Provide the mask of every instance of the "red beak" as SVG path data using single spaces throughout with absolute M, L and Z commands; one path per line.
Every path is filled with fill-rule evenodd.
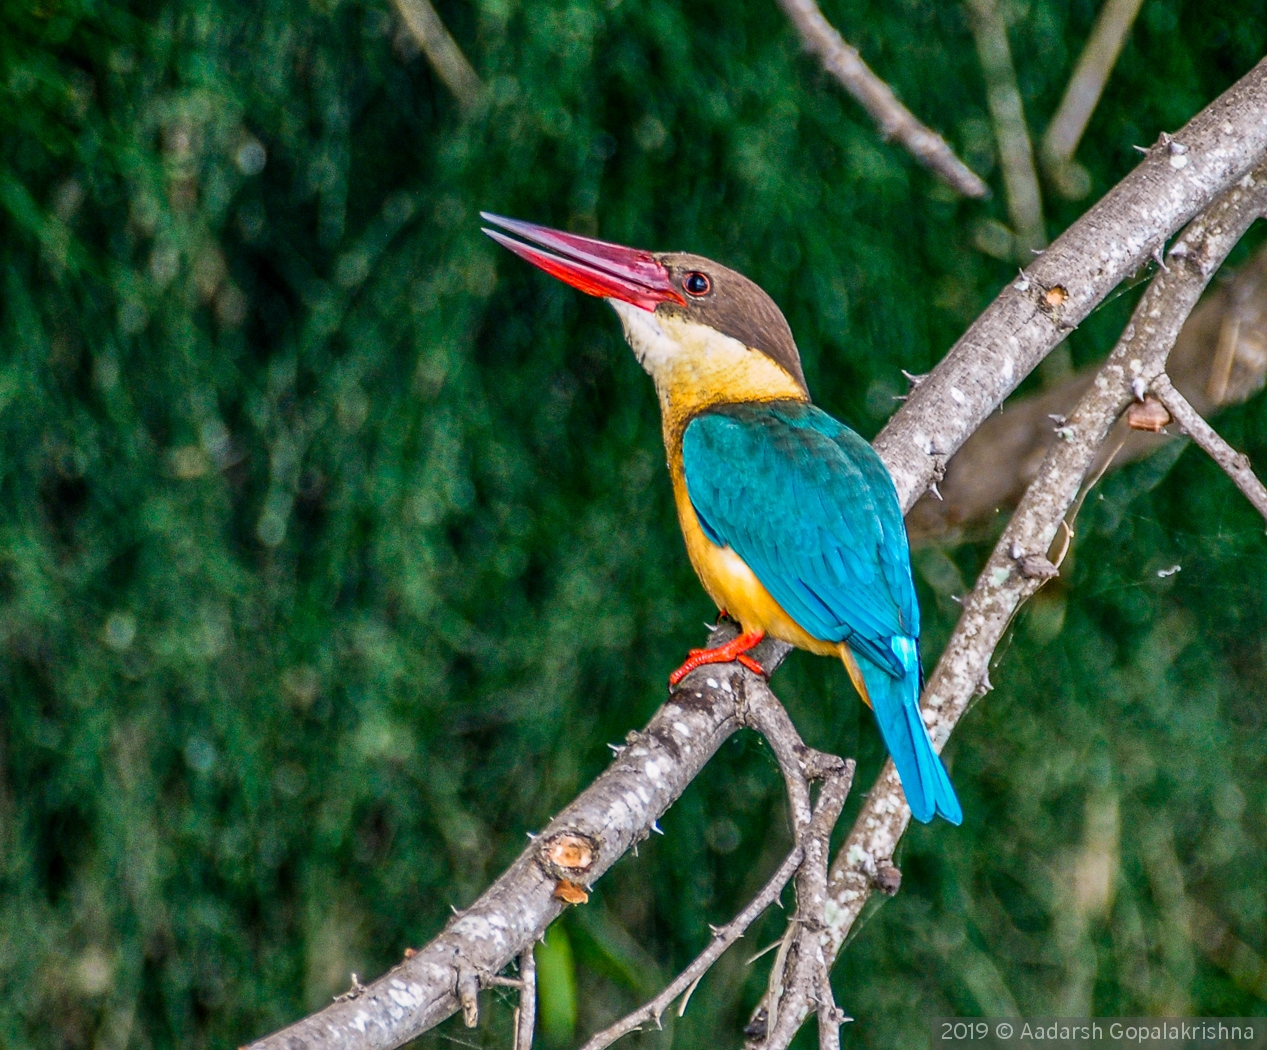
M 660 302 L 671 301 L 684 305 L 686 301 L 671 282 L 669 272 L 651 253 L 537 225 L 481 212 L 481 218 L 514 234 L 523 240 L 515 240 L 495 230 L 483 228 L 483 232 L 497 242 L 547 273 L 589 295 L 619 299 L 652 312 Z

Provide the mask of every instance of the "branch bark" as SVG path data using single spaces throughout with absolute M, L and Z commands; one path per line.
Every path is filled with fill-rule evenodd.
M 534 949 L 530 944 L 519 956 L 520 988 L 519 1004 L 515 1011 L 514 1026 L 515 1031 L 514 1050 L 531 1050 L 534 1034 L 536 1010 L 536 973 Z
M 1092 365 L 1072 375 L 1060 385 L 1008 403 L 989 417 L 949 462 L 937 496 L 925 494 L 906 516 L 907 528 L 913 546 L 932 539 L 974 536 L 996 531 L 1000 512 L 1010 512 L 1022 497 L 1056 438 L 1051 417 L 1068 416 L 1095 378 L 1100 366 Z M 1167 373 L 1177 388 L 1203 417 L 1248 399 L 1267 382 L 1267 246 L 1262 246 L 1240 270 L 1233 281 L 1210 288 L 1186 322 L 1168 360 Z M 1111 465 L 1113 469 L 1151 454 L 1178 437 L 1120 429 L 1108 444 L 1118 449 Z M 1108 464 L 1104 454 L 1092 472 Z
M 1164 141 L 1151 148 L 1142 162 L 1008 285 L 959 340 L 873 442 L 892 473 L 905 511 L 944 473 L 947 460 L 1029 372 L 1125 278 L 1137 271 L 1168 238 L 1221 192 L 1253 168 L 1267 151 L 1267 59 L 1263 61 L 1173 136 L 1187 152 L 1175 153 Z
M 360 986 L 317 1013 L 250 1045 L 252 1050 L 305 1050 L 318 1047 L 388 1050 L 410 1040 L 459 1010 L 462 987 L 472 976 L 483 988 L 517 956 L 532 946 L 566 906 L 556 894 L 561 882 L 587 888 L 630 848 L 648 836 L 651 827 L 696 776 L 722 743 L 744 723 L 739 704 L 744 688 L 765 688 L 765 683 L 737 664 L 706 667 L 688 677 L 640 733 L 631 733 L 606 771 L 544 830 L 496 882 L 472 906 L 456 915 L 433 941 L 369 985 Z M 751 654 L 771 672 L 790 649 L 781 643 L 765 642 Z M 710 645 L 720 645 L 736 635 L 728 622 L 711 634 Z
M 1223 469 L 1259 512 L 1267 519 L 1267 490 L 1253 472 L 1245 455 L 1237 452 L 1207 423 L 1188 401 L 1173 385 L 1164 372 L 1153 380 L 1151 388 L 1174 419 L 1213 460 Z
M 609 768 L 550 824 L 484 895 L 451 921 L 434 941 L 368 986 L 360 986 L 319 1012 L 253 1044 L 253 1050 L 306 1050 L 319 1047 L 388 1050 L 413 1038 L 460 1008 L 471 977 L 483 985 L 535 942 L 565 906 L 555 894 L 562 886 L 588 887 L 642 837 L 742 721 L 738 705 L 742 689 L 765 688 L 764 683 L 736 664 L 702 669 L 687 679 L 640 734 L 632 734 Z M 1267 67 L 1264 61 L 1182 131 L 1183 154 L 1162 145 L 998 298 L 930 376 L 875 442 L 894 479 L 904 508 L 909 509 L 953 451 L 1057 341 L 1174 229 L 1267 154 Z M 873 882 L 885 882 L 885 869 L 908 816 L 891 766 L 881 778 L 828 880 L 831 902 L 853 917 Z M 988 654 L 983 633 L 1002 607 L 991 591 L 969 608 L 930 686 L 934 740 L 942 744 L 961 708 L 958 694 L 979 684 Z M 824 960 L 834 959 L 849 923 L 836 918 L 824 932 Z M 776 668 L 788 647 L 768 642 L 752 654 L 769 670 Z M 713 633 L 712 644 L 722 644 L 734 631 Z M 1001 565 L 982 576 L 987 588 Z
M 1123 409 L 1164 376 L 1165 361 L 1185 321 L 1214 272 L 1267 203 L 1267 168 L 1266 164 L 1227 191 L 1186 229 L 1172 252 L 1170 270 L 1158 271 L 1118 343 L 1079 404 L 1061 427 L 1062 439 L 1052 448 L 984 568 L 922 697 L 923 716 L 939 751 L 974 697 L 989 690 L 988 663 L 1018 607 L 1059 571 L 1047 556 L 1062 527 L 1073 534 L 1067 517 L 1099 453 Z M 889 864 L 911 817 L 892 762 L 888 761 L 832 866 L 829 884 L 833 921 L 824 937 L 824 953 L 833 961 L 878 881 L 876 873 Z
M 971 198 L 984 198 L 989 192 L 987 185 L 960 160 L 942 138 L 918 120 L 896 97 L 891 88 L 870 69 L 857 52 L 824 17 L 815 0 L 778 0 L 781 6 L 797 30 L 806 49 L 817 56 L 825 67 L 866 110 L 879 127 L 883 136 L 897 140 L 912 156 L 962 194 Z

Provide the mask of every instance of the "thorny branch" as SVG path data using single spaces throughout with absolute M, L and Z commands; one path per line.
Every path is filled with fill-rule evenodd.
M 1267 155 L 1267 63 L 1265 59 L 1175 134 L 1151 148 L 1140 164 L 1032 262 L 967 330 L 874 441 L 874 446 L 893 476 L 905 511 L 942 475 L 947 461 L 1026 375 L 1123 280 L 1137 271 L 1175 232 Z
M 818 56 L 824 66 L 868 112 L 878 125 L 884 137 L 896 139 L 910 154 L 963 195 L 972 198 L 983 198 L 989 194 L 987 185 L 959 159 L 941 137 L 923 124 L 897 99 L 891 88 L 870 69 L 857 52 L 824 17 L 815 0 L 778 0 L 798 32 L 806 49 Z
M 251 1045 L 256 1050 L 390 1050 L 461 1009 L 468 1023 L 478 1019 L 478 989 L 497 982 L 496 974 L 533 945 L 564 907 L 559 890 L 581 894 L 649 830 L 726 739 L 743 724 L 765 683 L 740 666 L 702 668 L 674 693 L 641 733 L 632 733 L 608 769 L 549 825 L 498 880 L 429 944 L 370 985 L 358 985 L 321 1011 Z M 1164 139 L 1131 175 L 1059 239 L 976 322 L 882 433 L 875 443 L 908 510 L 960 444 L 1064 335 L 1175 230 L 1267 156 L 1267 68 L 1265 61 L 1188 124 L 1172 143 Z M 1139 318 L 1067 425 L 1071 439 L 1057 444 L 1005 536 L 1018 546 L 996 550 L 930 683 L 925 700 L 934 741 L 942 745 L 974 689 L 984 684 L 987 661 L 1007 619 L 1044 574 L 1045 554 L 1093 454 L 1095 428 L 1122 409 L 1132 379 L 1154 380 L 1162 374 L 1165 354 L 1197 294 L 1233 242 L 1235 203 L 1262 189 L 1251 179 L 1226 197 L 1184 235 L 1169 270 L 1153 279 L 1159 317 Z M 891 764 L 879 780 L 825 882 L 829 921 L 816 937 L 825 973 L 872 887 L 897 888 L 891 857 L 909 817 Z M 823 1045 L 830 1046 L 840 1015 L 827 993 L 825 975 L 803 1003 L 790 997 L 803 956 L 819 966 L 795 936 L 777 960 L 778 1013 L 770 1032 L 791 1030 L 816 1005 Z M 812 835 L 806 841 L 798 894 L 801 904 L 815 900 L 818 860 L 809 863 Z M 767 642 L 752 654 L 770 671 L 777 667 L 788 647 Z M 713 632 L 713 645 L 734 636 L 730 626 Z
M 1164 376 L 1165 361 L 1185 321 L 1211 277 L 1254 219 L 1267 207 L 1267 168 L 1265 164 L 1223 194 L 1186 229 L 1170 252 L 1170 264 L 1155 275 L 1120 340 L 1080 402 L 1061 427 L 1061 440 L 1051 449 L 986 564 L 922 697 L 924 716 L 935 745 L 940 749 L 974 696 L 989 691 L 988 664 L 1009 622 L 1020 605 L 1058 572 L 1063 550 L 1052 564 L 1048 556 L 1059 533 L 1073 534 L 1068 516 L 1099 453 L 1121 413 L 1148 389 L 1174 391 Z M 831 868 L 829 886 L 832 905 L 824 952 L 833 961 L 877 882 L 876 872 L 891 860 L 911 817 L 892 763 L 888 761 Z
M 659 1026 L 661 1017 L 674 1000 L 686 993 L 678 1014 L 683 1014 L 692 989 L 715 962 L 779 896 L 792 876 L 797 873 L 798 910 L 791 927 L 823 929 L 826 900 L 826 870 L 831 835 L 848 794 L 854 773 L 854 763 L 806 747 L 782 705 L 763 682 L 757 681 L 746 687 L 740 712 L 746 724 L 760 732 L 771 745 L 784 775 L 793 820 L 794 842 L 791 852 L 753 900 L 729 923 L 713 930 L 713 939 L 704 951 L 656 997 L 587 1041 L 581 1050 L 603 1050 L 622 1036 L 649 1023 Z M 828 974 L 820 952 L 817 969 L 807 969 L 799 994 L 816 993 Z M 824 780 L 817 804 L 810 812 L 809 781 Z
M 992 533 L 1002 512 L 1010 513 L 1032 481 L 1048 449 L 1058 440 L 1051 423 L 1052 416 L 1068 416 L 1093 381 L 1099 365 L 1092 365 L 1074 373 L 1059 384 L 1025 397 L 1014 398 L 986 420 L 950 461 L 936 496 L 929 492 L 908 512 L 906 523 L 912 546 L 936 537 Z M 1199 414 L 1208 416 L 1228 406 L 1245 401 L 1267 384 L 1267 245 L 1260 245 L 1231 281 L 1210 289 L 1187 320 L 1167 362 L 1167 375 Z M 1106 448 L 1092 473 L 1106 465 L 1113 469 L 1147 456 L 1178 436 L 1127 429 L 1123 422 L 1107 445 L 1116 452 L 1109 464 Z
M 721 956 L 781 894 L 786 885 L 801 865 L 804 855 L 804 846 L 798 842 L 762 889 L 736 917 L 724 926 L 716 928 L 712 940 L 704 951 L 658 995 L 629 1015 L 593 1036 L 584 1045 L 581 1050 L 602 1050 L 627 1033 L 641 1029 L 644 1024 L 653 1023 L 658 1027 L 665 1011 L 677 998 L 690 990 Z
M 531 1050 L 535 1025 L 536 1003 L 536 971 L 533 947 L 529 946 L 522 951 L 519 957 L 520 987 L 520 1001 L 515 1011 L 514 1022 L 515 1036 L 513 1050 Z

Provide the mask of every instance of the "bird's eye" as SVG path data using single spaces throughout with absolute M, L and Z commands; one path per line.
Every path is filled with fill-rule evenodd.
M 711 289 L 711 282 L 707 276 L 700 272 L 692 272 L 687 274 L 683 282 L 684 289 L 693 296 L 699 297 L 706 295 Z

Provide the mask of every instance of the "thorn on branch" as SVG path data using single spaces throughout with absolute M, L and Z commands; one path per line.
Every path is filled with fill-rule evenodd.
M 350 974 L 351 985 L 348 991 L 339 995 L 333 997 L 333 1002 L 343 1002 L 353 1000 L 361 996 L 365 992 L 366 987 L 360 980 L 357 974 L 354 972 Z

